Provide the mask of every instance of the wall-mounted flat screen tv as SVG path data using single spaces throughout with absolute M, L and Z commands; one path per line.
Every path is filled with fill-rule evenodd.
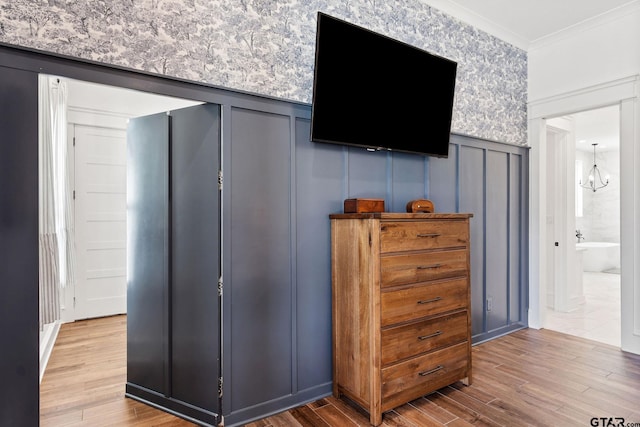
M 311 141 L 361 146 L 371 150 L 387 150 L 417 153 L 440 157 L 448 157 L 457 63 L 450 60 L 328 15 L 319 11 L 317 24 L 311 130 Z

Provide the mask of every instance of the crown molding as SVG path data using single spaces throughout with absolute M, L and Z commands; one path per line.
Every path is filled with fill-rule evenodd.
M 424 0 L 425 3 L 452 17 L 492 35 L 523 50 L 528 50 L 530 44 L 527 39 L 480 15 L 458 4 L 448 0 Z
M 616 21 L 636 12 L 640 11 L 640 0 L 634 0 L 625 4 L 571 26 L 556 32 L 532 41 L 529 47 L 529 51 L 535 50 L 541 48 L 554 44 L 560 41 L 580 34 L 596 27 Z
M 618 20 L 640 10 L 640 0 L 633 0 L 623 5 L 546 36 L 531 41 L 496 23 L 450 0 L 422 0 L 427 4 L 454 18 L 488 33 L 525 51 L 529 51 L 541 48 L 555 43 L 566 38 L 574 36 L 595 27 Z

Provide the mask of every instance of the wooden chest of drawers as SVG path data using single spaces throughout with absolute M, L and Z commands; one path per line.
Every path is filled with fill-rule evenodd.
M 383 412 L 460 380 L 467 384 L 471 382 L 469 235 L 469 214 L 392 213 L 330 214 L 332 239 L 333 371 L 333 392 L 336 397 L 344 395 L 368 411 L 372 426 L 381 424 Z

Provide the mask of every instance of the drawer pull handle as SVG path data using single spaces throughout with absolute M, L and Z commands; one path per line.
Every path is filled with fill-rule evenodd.
M 417 269 L 419 270 L 432 269 L 436 269 L 441 267 L 443 265 L 438 263 L 439 264 L 435 264 L 423 266 L 418 266 Z
M 420 336 L 417 338 L 420 340 L 424 340 L 438 336 L 442 334 L 443 332 L 439 330 L 434 333 L 428 335 Z
M 416 235 L 418 236 L 416 237 L 421 238 L 433 238 L 438 237 L 441 235 L 438 233 L 421 233 Z
M 432 299 L 424 300 L 419 300 L 418 299 L 417 304 L 426 304 L 436 302 L 442 300 L 442 297 L 439 296 Z
M 444 369 L 444 366 L 442 365 L 438 365 L 437 367 L 427 371 L 420 372 L 419 375 L 422 376 L 426 376 L 434 373 L 443 369 Z

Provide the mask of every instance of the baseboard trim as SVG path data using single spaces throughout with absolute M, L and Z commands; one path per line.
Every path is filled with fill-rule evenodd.
M 39 382 L 41 383 L 52 351 L 60 329 L 61 322 L 59 320 L 52 323 L 44 325 L 43 330 L 40 335 L 39 354 Z
M 221 420 L 220 415 L 178 400 L 163 395 L 157 392 L 129 382 L 126 383 L 125 397 L 133 399 L 199 425 L 199 426 L 214 427 L 218 426 Z
M 311 388 L 299 391 L 295 394 L 289 395 L 272 400 L 225 414 L 225 427 L 239 427 L 251 422 L 309 403 L 328 396 L 332 394 L 332 382 L 327 382 Z

